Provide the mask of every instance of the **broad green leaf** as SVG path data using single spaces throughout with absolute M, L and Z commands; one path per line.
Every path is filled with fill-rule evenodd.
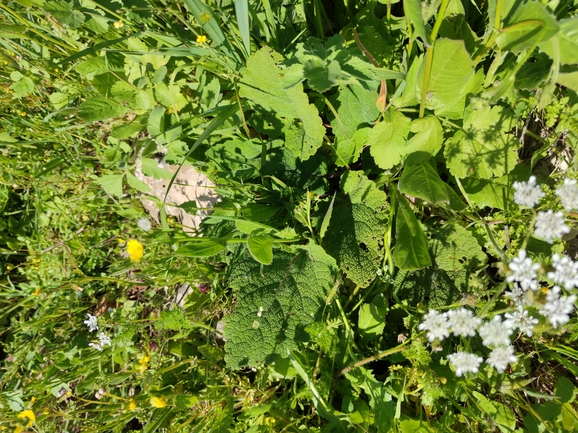
M 55 92 L 51 94 L 50 93 L 49 98 L 50 102 L 54 105 L 54 107 L 58 110 L 68 105 L 68 99 L 67 95 L 59 92 Z
M 199 240 L 190 242 L 177 249 L 174 254 L 177 255 L 187 257 L 208 257 L 216 255 L 220 252 L 225 248 L 225 244 L 221 242 L 210 240 Z
M 163 65 L 156 70 L 151 79 L 151 83 L 154 84 L 158 84 L 162 82 L 165 77 L 167 73 L 167 67 Z
M 30 94 L 34 93 L 35 89 L 35 85 L 33 80 L 29 77 L 21 76 L 21 78 L 14 82 L 9 88 L 12 90 L 14 98 L 21 98 L 29 96 Z
M 92 80 L 96 75 L 103 74 L 109 72 L 107 66 L 105 57 L 100 56 L 96 57 L 93 57 L 78 64 L 74 68 L 77 72 L 86 78 Z
M 188 100 L 184 97 L 179 86 L 175 85 L 168 86 L 164 83 L 159 83 L 156 87 L 155 91 L 155 95 L 158 101 L 163 105 L 167 107 L 172 108 L 173 112 L 178 112 L 184 108 L 188 104 Z
M 349 171 L 342 178 L 341 185 L 344 196 L 338 195 L 333 209 L 329 226 L 323 240 L 323 246 L 328 253 L 337 260 L 338 265 L 350 280 L 361 287 L 367 287 L 375 278 L 384 256 L 383 239 L 389 215 L 387 202 L 385 193 L 377 188 L 374 182 L 368 179 L 361 172 Z
M 402 159 L 405 143 L 411 127 L 411 120 L 395 109 L 391 108 L 386 114 L 384 120 L 376 125 L 369 133 L 367 145 L 370 146 L 370 152 L 378 166 L 383 169 L 389 169 L 400 163 Z
M 359 128 L 366 125 L 368 126 L 378 118 L 379 112 L 375 106 L 375 102 L 377 98 L 377 92 L 366 90 L 359 86 L 339 86 L 337 97 L 333 104 L 338 103 L 337 116 L 331 122 L 332 130 L 335 137 L 334 144 L 337 157 L 335 162 L 339 166 L 349 165 L 358 159 L 364 144 L 364 142 L 355 139 L 355 135 Z
M 385 327 L 385 318 L 388 308 L 387 302 L 382 295 L 377 295 L 371 303 L 362 304 L 359 310 L 358 323 L 358 327 L 361 333 L 364 342 L 368 342 L 380 336 Z
M 489 399 L 488 399 L 482 394 L 476 391 L 471 392 L 476 399 L 478 404 L 478 405 L 484 413 L 485 413 L 490 416 L 494 416 L 496 414 L 497 410 L 496 408 Z
M 111 134 L 114 138 L 121 139 L 125 139 L 131 137 L 133 137 L 140 132 L 146 127 L 147 123 L 147 116 L 142 115 L 137 117 L 130 122 L 117 126 L 113 129 Z
M 146 193 L 151 191 L 151 190 L 150 186 L 149 186 L 137 178 L 132 174 L 128 172 L 126 173 L 127 179 L 127 183 L 138 191 Z
M 431 265 L 431 260 L 428 249 L 427 241 L 424 233 L 420 226 L 418 221 L 406 200 L 401 194 L 397 194 L 397 200 L 398 205 L 396 213 L 396 233 L 395 238 L 396 242 L 393 256 L 396 266 L 403 270 L 410 270 L 421 269 Z
M 257 236 L 250 236 L 247 241 L 247 245 L 252 257 L 259 262 L 265 265 L 271 265 L 273 258 L 272 247 L 274 242 L 274 238 L 266 235 L 259 235 Z
M 401 84 L 392 98 L 391 102 L 393 106 L 400 108 L 417 105 L 420 102 L 418 92 L 418 78 L 422 69 L 424 55 L 415 57 L 406 75 L 405 80 L 401 82 Z M 396 96 L 399 92 L 402 96 Z M 421 82 L 419 86 L 421 89 Z
M 470 55 L 466 49 L 463 41 L 440 38 L 434 44 L 433 57 L 426 98 L 426 108 L 434 110 L 437 116 L 449 116 L 455 118 L 461 117 L 465 103 L 465 98 L 470 89 L 470 81 L 474 75 L 474 66 Z M 422 63 L 418 78 L 417 91 L 420 95 L 423 82 L 425 64 Z
M 560 63 L 564 65 L 578 64 L 578 17 L 573 17 L 559 21 L 560 31 L 552 38 L 540 44 L 540 49 L 553 59 L 559 58 Z
M 540 43 L 546 41 L 554 36 L 559 31 L 559 27 L 555 19 L 542 5 L 539 1 L 530 1 L 518 7 L 513 14 L 506 19 L 503 27 L 499 35 L 496 39 L 496 43 L 501 49 L 511 51 L 515 53 L 534 47 Z
M 198 402 L 199 398 L 196 396 L 181 394 L 177 394 L 176 396 L 175 394 L 173 401 L 175 405 L 175 407 L 182 410 L 186 410 L 192 408 Z
M 398 184 L 399 191 L 405 194 L 425 200 L 433 204 L 444 203 L 449 203 L 450 200 L 446 189 L 447 185 L 439 176 L 436 169 L 429 160 L 412 165 L 406 166 L 404 169 Z
M 426 45 L 430 45 L 429 37 L 426 32 L 425 25 L 423 18 L 422 11 L 422 2 L 419 0 L 403 0 L 403 8 L 406 16 L 409 20 L 413 26 L 415 30 L 413 37 L 414 39 L 419 36 Z
M 105 175 L 97 179 L 97 181 L 107 193 L 113 196 L 120 197 L 123 195 L 123 179 L 124 175 L 123 174 L 119 175 Z
M 428 421 L 417 419 L 411 419 L 406 415 L 402 415 L 399 424 L 402 433 L 414 433 L 418 432 L 423 433 L 436 433 L 436 430 L 430 426 Z
M 121 116 L 127 112 L 126 108 L 111 100 L 99 97 L 93 97 L 88 99 L 79 106 L 78 116 L 83 120 L 87 122 L 102 121 Z
M 578 70 L 573 72 L 565 73 L 560 73 L 557 78 L 556 82 L 561 85 L 570 89 L 578 93 Z
M 320 239 L 323 239 L 324 237 L 330 222 L 334 205 L 335 199 L 337 192 L 335 192 L 328 208 L 322 222 L 319 233 Z
M 289 89 L 284 88 L 281 69 L 277 66 L 275 58 L 279 58 L 278 54 L 265 47 L 251 56 L 247 62 L 247 67 L 240 85 L 240 95 L 252 101 L 266 110 L 276 112 L 284 124 L 283 130 L 286 136 L 286 146 L 299 158 L 304 161 L 310 158 L 317 150 L 321 146 L 325 132 L 321 119 L 315 106 L 310 104 L 301 84 L 295 86 Z
M 486 107 L 472 110 L 464 122 L 463 130 L 456 133 L 452 139 L 447 142 L 444 152 L 447 161 L 447 165 L 452 174 L 459 178 L 463 178 L 472 176 L 483 179 L 502 176 L 510 172 L 516 165 L 518 158 L 517 151 L 519 144 L 518 140 L 512 135 L 507 133 L 513 127 L 514 121 L 512 114 L 507 109 L 500 106 Z
M 279 250 L 265 272 L 262 271 L 262 265 L 253 259 L 248 251 L 244 252 L 229 269 L 228 286 L 234 289 L 237 295 L 237 303 L 234 311 L 224 319 L 226 323 L 224 333 L 227 340 L 225 344 L 225 359 L 229 368 L 238 369 L 246 365 L 257 366 L 275 359 L 275 355 L 286 357 L 289 352 L 297 347 L 298 342 L 309 338 L 304 329 L 307 325 L 320 318 L 325 299 L 334 283 L 337 272 L 335 261 L 318 246 L 311 245 L 294 247 L 292 253 Z
M 149 116 L 148 125 L 147 129 L 150 135 L 155 136 L 159 135 L 165 131 L 164 121 L 164 117 L 166 110 L 163 106 L 156 106 L 152 111 Z
M 148 176 L 151 176 L 157 179 L 172 179 L 173 173 L 163 168 L 159 167 L 157 162 L 153 159 L 147 158 L 142 158 L 142 173 Z

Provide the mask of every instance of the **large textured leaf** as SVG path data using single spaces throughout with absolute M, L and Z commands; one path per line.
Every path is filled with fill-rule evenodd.
M 531 48 L 540 43 L 546 41 L 555 35 L 559 31 L 559 27 L 555 19 L 546 10 L 539 1 L 531 1 L 518 7 L 512 15 L 506 19 L 504 27 L 496 39 L 496 43 L 501 49 L 516 52 Z
M 255 261 L 246 250 L 230 267 L 228 283 L 237 293 L 237 304 L 234 311 L 225 319 L 226 325 L 224 331 L 227 341 L 225 345 L 226 354 L 225 359 L 229 367 L 237 369 L 247 365 L 256 366 L 269 361 L 276 355 L 286 356 L 288 352 L 296 348 L 299 342 L 308 337 L 304 328 L 318 318 L 326 296 L 333 284 L 337 271 L 335 260 L 328 255 L 318 246 L 301 246 L 295 248 L 293 253 L 282 251 L 276 252 L 274 259 L 264 273 L 261 264 Z
M 346 196 L 338 196 L 339 204 L 335 204 L 331 217 L 329 227 L 323 239 L 323 245 L 327 252 L 336 259 L 338 265 L 350 280 L 361 287 L 367 287 L 376 276 L 377 271 L 381 266 L 384 254 L 383 247 L 383 236 L 385 232 L 388 218 L 388 206 L 385 193 L 377 188 L 374 182 L 366 178 L 361 172 L 350 171 L 343 177 L 341 187 Z
M 512 114 L 501 106 L 486 107 L 480 109 L 472 110 L 464 122 L 463 131 L 457 132 L 451 140 L 447 143 L 444 151 L 447 161 L 447 165 L 452 174 L 460 178 L 472 176 L 482 179 L 488 179 L 505 175 L 513 169 L 517 162 L 517 151 L 519 144 L 513 135 L 507 133 L 513 126 L 513 119 Z
M 401 162 L 404 146 L 411 127 L 411 120 L 395 109 L 391 108 L 386 114 L 386 118 L 372 129 L 369 134 L 367 143 L 370 148 L 370 152 L 378 166 L 383 169 L 389 169 Z
M 449 203 L 450 199 L 447 190 L 448 185 L 440 178 L 435 168 L 430 161 L 426 161 L 405 167 L 398 185 L 400 191 L 405 194 L 422 199 L 434 204 L 443 203 Z
M 354 136 L 360 127 L 368 126 L 375 121 L 379 114 L 375 104 L 377 97 L 376 92 L 366 90 L 359 86 L 340 86 L 336 100 L 334 104 L 337 110 L 337 117 L 331 121 L 332 131 L 335 136 L 334 146 L 337 155 L 336 162 L 337 166 L 343 166 L 348 165 L 354 162 L 358 159 L 364 144 L 361 140 L 355 140 Z
M 426 98 L 426 108 L 434 110 L 437 115 L 451 115 L 451 117 L 459 117 L 465 105 L 466 94 L 471 91 L 472 84 L 471 80 L 474 76 L 474 69 L 473 62 L 465 46 L 463 41 L 440 38 L 434 43 L 434 51 Z M 419 93 L 422 87 L 425 65 L 422 64 L 417 86 Z
M 540 49 L 547 54 L 553 59 L 558 58 L 561 64 L 578 64 L 578 17 L 574 17 L 559 21 L 560 31 L 554 37 L 544 42 L 540 45 Z
M 431 259 L 428 250 L 427 241 L 418 221 L 406 200 L 401 194 L 398 194 L 398 206 L 396 214 L 396 244 L 393 256 L 396 266 L 403 270 L 411 270 L 420 269 L 431 265 Z
M 64 1 L 56 0 L 58 1 L 51 1 L 47 2 L 43 5 L 43 9 L 50 14 L 61 23 L 74 29 L 82 25 L 85 20 L 84 14 L 78 10 L 74 10 L 73 5 Z
M 314 105 L 310 104 L 301 84 L 296 85 L 288 89 L 284 88 L 281 69 L 276 65 L 275 59 L 279 60 L 279 55 L 266 47 L 251 56 L 247 63 L 247 67 L 240 85 L 240 95 L 252 101 L 266 110 L 274 112 L 283 120 L 284 125 L 283 130 L 286 137 L 286 146 L 298 157 L 302 160 L 306 160 L 312 156 L 321 145 L 325 132 L 321 119 L 317 110 Z

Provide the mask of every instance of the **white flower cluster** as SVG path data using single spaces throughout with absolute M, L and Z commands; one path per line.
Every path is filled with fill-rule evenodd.
M 556 191 L 556 195 L 560 198 L 560 201 L 567 212 L 578 209 L 578 189 L 577 180 L 565 178 L 563 185 L 559 186 Z
M 538 323 L 538 320 L 530 316 L 525 307 L 531 304 L 526 295 L 527 290 L 537 290 L 538 284 L 536 271 L 541 268 L 540 264 L 534 263 L 526 255 L 526 251 L 522 249 L 514 259 L 509 263 L 508 267 L 512 273 L 506 278 L 507 282 L 515 284 L 510 291 L 506 291 L 505 295 L 513 300 L 517 310 L 510 314 L 506 313 L 506 322 L 511 329 L 517 328 L 528 336 L 532 335 L 534 326 Z M 561 296 L 561 286 L 568 290 L 578 287 L 578 264 L 565 255 L 552 254 L 552 263 L 554 270 L 547 273 L 547 277 L 554 283 L 554 287 L 547 292 L 546 302 L 539 311 L 555 329 L 568 322 L 576 300 L 576 295 L 566 296 Z
M 539 212 L 536 218 L 534 234 L 537 238 L 541 238 L 549 243 L 553 243 L 555 239 L 560 239 L 566 234 L 570 232 L 570 227 L 566 226 L 563 212 L 558 212 L 554 213 L 551 209 L 546 212 Z
M 146 232 L 150 231 L 152 227 L 150 219 L 148 218 L 143 217 L 138 220 L 137 224 L 139 228 Z
M 527 182 L 513 182 L 513 188 L 515 189 L 514 198 L 514 202 L 520 206 L 524 206 L 532 208 L 545 196 L 544 192 L 536 184 L 536 176 L 531 176 Z
M 442 313 L 432 309 L 424 316 L 424 320 L 417 328 L 426 331 L 430 343 L 436 340 L 441 341 L 452 333 L 457 336 L 474 337 L 477 330 L 485 346 L 493 349 L 486 362 L 502 374 L 509 364 L 518 361 L 514 353 L 514 348 L 510 344 L 510 336 L 513 330 L 508 325 L 507 321 L 502 322 L 501 316 L 497 315 L 492 320 L 482 324 L 482 320 L 474 316 L 472 312 L 463 308 Z M 481 357 L 467 352 L 460 351 L 447 356 L 447 358 L 455 369 L 456 375 L 460 376 L 468 372 L 475 373 L 479 372 L 479 365 L 485 360 Z
M 104 346 L 108 345 L 109 347 L 111 344 L 111 338 L 102 331 L 98 333 L 97 337 L 99 341 L 98 343 L 89 343 L 89 346 L 94 348 L 99 351 L 103 350 Z M 98 321 L 97 317 L 90 314 L 87 314 L 88 319 L 83 322 L 89 328 L 89 332 L 93 332 L 99 329 L 98 325 Z
M 87 313 L 87 317 L 89 318 L 82 323 L 86 324 L 89 329 L 89 332 L 93 332 L 99 329 L 98 326 L 98 321 L 97 317 Z

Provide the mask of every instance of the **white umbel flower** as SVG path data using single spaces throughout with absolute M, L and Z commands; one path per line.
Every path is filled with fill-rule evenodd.
M 510 336 L 513 330 L 507 326 L 502 320 L 500 315 L 495 315 L 492 320 L 485 323 L 480 327 L 478 331 L 483 340 L 483 344 L 487 347 L 502 346 L 506 346 L 510 344 Z
M 456 370 L 456 376 L 460 377 L 465 373 L 469 372 L 474 373 L 478 373 L 479 369 L 479 365 L 483 362 L 483 358 L 471 353 L 463 352 L 457 352 L 452 354 L 447 356 L 447 357 L 451 364 Z
M 532 208 L 545 196 L 544 192 L 536 184 L 536 176 L 531 176 L 527 182 L 513 182 L 513 188 L 515 189 L 514 198 L 515 203 L 521 206 L 526 206 Z
M 90 346 L 99 351 L 103 351 L 104 346 L 109 345 L 107 346 L 111 346 L 111 341 L 110 337 L 103 332 L 100 332 L 98 335 L 99 343 L 89 343 L 89 347 Z
M 578 188 L 577 181 L 573 179 L 566 178 L 561 186 L 556 189 L 556 194 L 560 199 L 561 203 L 567 212 L 578 208 Z
M 531 302 L 528 299 L 527 294 L 526 296 L 527 291 L 522 288 L 518 283 L 514 283 L 513 287 L 512 287 L 511 291 L 506 291 L 503 295 L 512 299 L 516 305 L 521 306 L 530 305 Z
M 526 250 L 522 249 L 519 252 L 517 257 L 514 257 L 508 265 L 509 268 L 513 273 L 507 277 L 507 282 L 517 282 L 524 291 L 529 289 L 534 290 L 538 289 L 538 283 L 536 277 L 536 271 L 540 268 L 540 264 L 533 263 L 531 259 L 526 256 Z
M 528 310 L 526 310 L 521 306 L 516 310 L 512 313 L 506 313 L 504 323 L 508 328 L 513 329 L 518 329 L 529 337 L 533 336 L 533 330 L 534 326 L 538 323 L 538 319 L 535 318 L 529 315 Z
M 447 312 L 448 323 L 454 335 L 459 336 L 475 336 L 477 327 L 481 324 L 481 319 L 474 317 L 473 313 L 465 308 L 461 308 L 456 310 L 451 310 Z
M 514 354 L 514 349 L 511 345 L 509 346 L 496 348 L 490 353 L 489 357 L 486 362 L 491 366 L 495 368 L 500 374 L 504 372 L 508 365 L 509 364 L 517 361 L 517 358 Z
M 424 330 L 428 331 L 427 335 L 430 342 L 436 341 L 436 339 L 440 341 L 449 336 L 450 332 L 446 313 L 440 313 L 435 310 L 430 310 L 424 317 L 423 321 L 418 327 L 419 330 Z
M 140 218 L 137 223 L 138 227 L 144 231 L 147 232 L 151 230 L 151 223 L 149 218 Z
M 558 239 L 570 232 L 570 228 L 566 224 L 562 212 L 558 212 L 554 213 L 551 209 L 546 212 L 539 212 L 536 218 L 534 235 L 539 238 L 543 239 L 549 243 L 553 243 L 554 239 Z
M 568 290 L 574 287 L 578 287 L 578 263 L 573 262 L 570 258 L 564 255 L 561 257 L 557 254 L 552 255 L 553 265 L 556 271 L 552 272 L 548 272 L 548 277 L 554 281 L 554 283 L 564 286 L 564 288 Z
M 540 311 L 540 313 L 546 317 L 552 325 L 555 328 L 566 323 L 570 320 L 569 314 L 572 313 L 577 297 L 576 295 L 564 296 L 560 296 L 561 287 L 555 286 L 550 290 L 549 290 L 546 296 L 546 303 Z
M 93 332 L 99 329 L 98 326 L 98 321 L 97 317 L 87 313 L 87 315 L 88 319 L 83 322 L 89 328 L 89 332 Z

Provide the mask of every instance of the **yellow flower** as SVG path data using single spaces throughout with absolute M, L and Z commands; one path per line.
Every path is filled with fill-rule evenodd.
M 138 240 L 130 239 L 127 243 L 127 253 L 132 261 L 137 262 L 143 257 L 143 253 L 144 249 L 143 246 Z
M 208 38 L 204 35 L 198 35 L 196 41 L 197 44 L 202 44 L 206 43 L 207 39 Z
M 33 425 L 36 421 L 35 415 L 33 411 L 31 410 L 24 410 L 18 414 L 18 418 L 21 419 L 27 419 L 28 421 L 26 425 L 25 424 L 25 428 L 27 428 Z
M 158 408 L 162 408 L 166 406 L 166 399 L 165 401 L 164 397 L 156 397 L 152 396 L 150 399 L 150 402 L 151 406 Z
M 24 111 L 21 111 L 20 114 L 23 118 L 25 116 L 28 114 Z
M 124 25 L 122 20 L 120 20 L 118 21 L 113 23 L 114 28 L 116 29 L 120 29 Z
M 128 407 L 129 407 L 130 411 L 135 411 L 135 410 L 137 406 L 136 400 L 133 398 L 131 399 L 130 399 Z

